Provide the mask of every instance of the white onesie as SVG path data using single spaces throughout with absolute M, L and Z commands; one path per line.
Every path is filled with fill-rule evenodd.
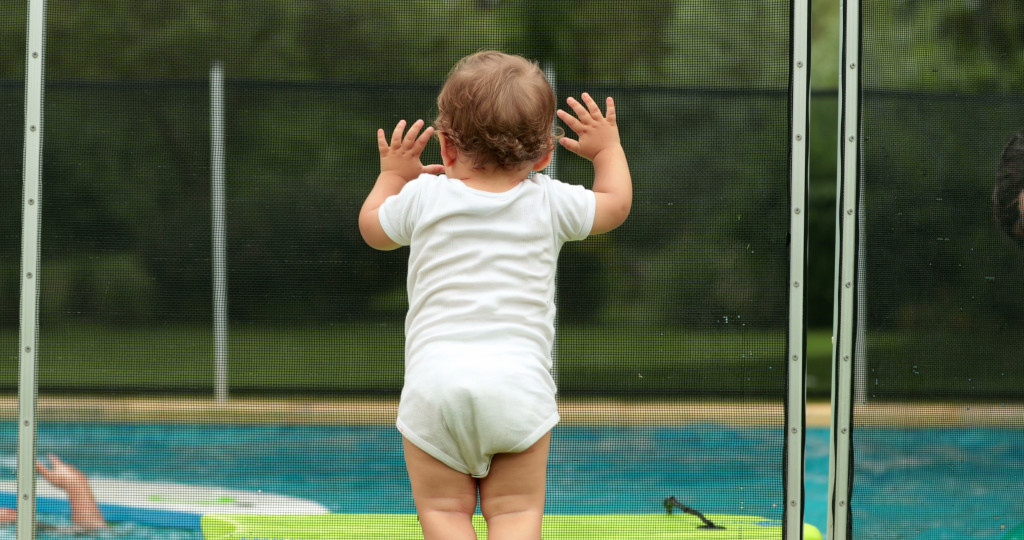
M 584 239 L 592 227 L 596 204 L 592 191 L 536 174 L 505 193 L 480 192 L 446 176 L 423 175 L 405 185 L 400 193 L 387 199 L 377 212 L 382 228 L 395 243 L 409 245 L 408 284 L 409 309 L 406 321 L 405 377 L 396 426 L 410 442 L 454 469 L 476 477 L 487 476 L 493 454 L 524 451 L 547 433 L 559 420 L 551 371 L 551 354 L 554 338 L 554 282 L 559 249 L 567 241 Z

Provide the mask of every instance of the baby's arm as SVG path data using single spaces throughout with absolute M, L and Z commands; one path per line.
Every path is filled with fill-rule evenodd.
M 416 178 L 423 173 L 437 174 L 444 171 L 442 165 L 423 166 L 420 160 L 420 156 L 434 130 L 430 126 L 419 135 L 424 123 L 418 119 L 403 136 L 407 121 L 401 120 L 393 131 L 390 146 L 387 141 L 384 130 L 379 128 L 377 135 L 381 164 L 381 171 L 373 188 L 362 206 L 359 217 L 359 228 L 364 241 L 374 249 L 389 250 L 399 247 L 383 230 L 378 217 L 378 210 L 387 198 L 400 192 L 406 183 Z
M 630 212 L 632 201 L 632 184 L 626 156 L 620 142 L 613 100 L 609 96 L 606 101 L 606 114 L 602 115 L 599 107 L 589 94 L 582 93 L 583 104 L 571 97 L 566 101 L 575 113 L 575 117 L 561 109 L 557 111 L 558 116 L 580 137 L 578 141 L 563 136 L 559 142 L 567 149 L 591 161 L 596 172 L 592 189 L 596 197 L 596 210 L 591 234 L 599 234 L 610 231 L 623 223 Z

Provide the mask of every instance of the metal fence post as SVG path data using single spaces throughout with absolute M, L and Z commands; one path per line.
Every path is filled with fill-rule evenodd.
M 19 348 L 17 490 L 17 540 L 32 540 L 35 535 L 35 479 L 37 374 L 38 344 L 38 314 L 40 243 L 41 177 L 42 167 L 45 0 L 30 0 L 28 5 L 26 56 L 25 107 L 23 176 L 20 321 Z
M 791 156 L 790 171 L 790 266 L 788 331 L 786 416 L 785 461 L 785 540 L 799 540 L 803 538 L 804 495 L 804 450 L 806 431 L 806 361 L 804 300 L 805 296 L 806 223 L 808 167 L 809 90 L 810 84 L 810 5 L 808 0 L 796 0 L 792 3 L 791 40 L 791 100 L 790 139 Z
M 837 235 L 840 243 L 837 249 L 837 264 L 835 338 L 833 357 L 832 414 L 830 461 L 828 540 L 847 540 L 851 529 L 849 503 L 851 487 L 853 381 L 857 327 L 857 291 L 859 287 L 857 272 L 858 246 L 860 163 L 860 0 L 844 0 L 842 7 L 841 95 L 838 148 L 839 152 L 837 194 Z

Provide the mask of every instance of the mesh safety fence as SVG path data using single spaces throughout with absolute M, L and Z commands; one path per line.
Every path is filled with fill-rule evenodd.
M 103 506 L 120 538 L 200 538 L 193 525 L 152 519 L 151 509 L 178 502 L 223 511 L 249 494 L 289 496 L 337 514 L 369 514 L 390 539 L 414 509 L 394 418 L 402 383 L 407 249 L 381 253 L 364 245 L 356 225 L 359 209 L 380 169 L 375 132 L 402 119 L 433 121 L 440 85 L 456 60 L 479 49 L 494 48 L 536 59 L 552 80 L 561 108 L 570 95 L 613 96 L 635 186 L 633 213 L 620 230 L 564 246 L 557 279 L 556 375 L 563 421 L 553 431 L 546 509 L 550 515 L 664 514 L 668 495 L 706 514 L 782 518 L 789 254 L 790 4 L 786 2 L 605 1 L 582 3 L 526 1 L 308 2 L 267 1 L 86 3 L 48 0 L 47 23 L 39 359 L 39 455 L 57 455 L 114 494 L 139 489 L 127 512 Z M 3 393 L 15 394 L 18 281 L 20 151 L 0 154 L 0 279 Z M 0 75 L 0 132 L 5 148 L 21 148 L 24 49 L 6 47 Z M 212 73 L 224 66 L 224 235 L 218 236 L 211 183 Z M 220 243 L 226 248 L 226 377 L 218 380 L 214 263 Z M 567 183 L 591 185 L 591 163 L 560 148 L 551 174 Z M 2 2 L 3 42 L 24 40 L 24 4 Z M 40 520 L 67 525 L 62 508 L 39 501 Z M 8 424 L 0 441 L 1 457 L 13 460 L 15 432 Z M 438 144 L 429 143 L 423 163 L 439 163 Z M 215 398 L 220 383 L 226 383 L 227 399 Z M 636 518 L 637 538 L 650 522 Z
M 1010 137 L 1024 129 L 1024 60 L 1020 55 L 1024 42 L 1024 9 L 1019 2 L 935 2 L 862 2 L 860 208 L 856 361 L 853 381 L 853 469 L 851 507 L 853 538 L 949 539 L 1002 538 L 1024 518 L 1020 483 L 1024 433 L 1021 417 L 1024 332 L 1024 254 L 993 216 L 993 192 L 1000 169 L 1013 181 L 1016 201 L 1024 184 L 1024 165 L 1000 163 Z

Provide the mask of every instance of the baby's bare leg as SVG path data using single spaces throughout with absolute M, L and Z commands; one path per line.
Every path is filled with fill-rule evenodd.
M 475 510 L 477 501 L 477 482 L 475 478 L 452 469 L 417 447 L 407 440 L 403 439 L 405 459 L 418 516 L 425 540 L 441 539 L 448 540 L 477 539 L 475 531 L 472 525 L 472 516 Z
M 523 453 L 494 455 L 489 475 L 480 480 L 480 490 L 481 510 L 487 522 L 489 540 L 539 540 L 541 536 L 541 526 L 544 507 L 547 465 L 550 442 L 550 432 Z

